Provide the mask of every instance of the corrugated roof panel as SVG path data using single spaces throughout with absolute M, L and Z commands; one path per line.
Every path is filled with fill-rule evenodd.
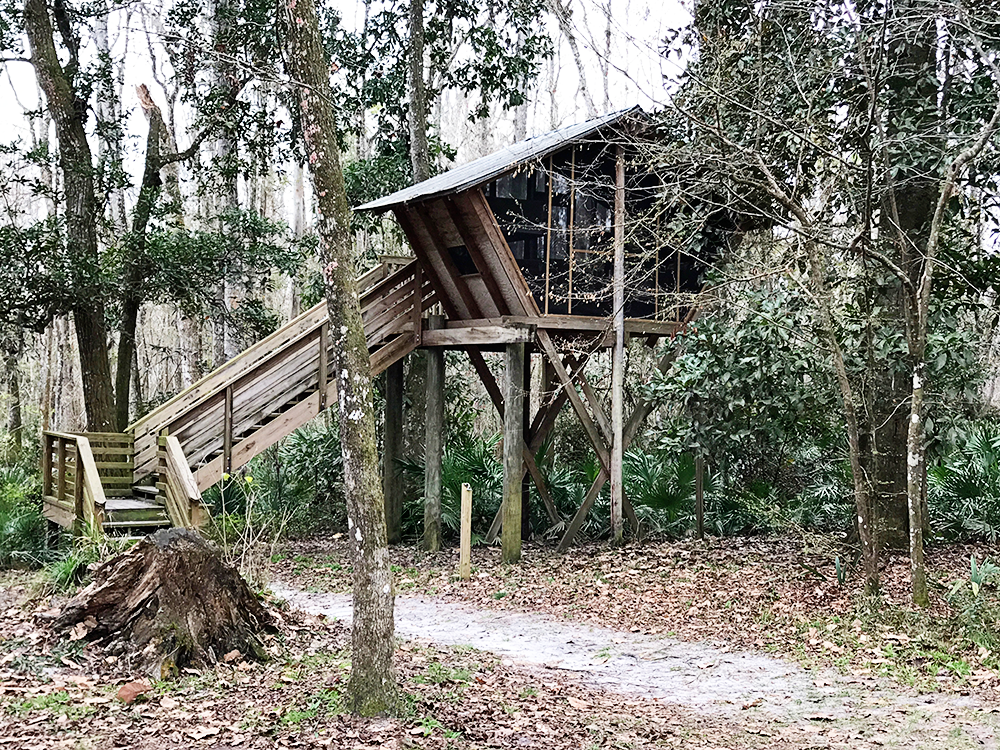
M 534 137 L 473 161 L 354 209 L 358 211 L 380 211 L 399 205 L 457 193 L 490 181 L 523 164 L 543 157 L 593 133 L 601 128 L 642 110 L 637 106 L 632 108 L 616 111 L 597 118 L 565 127 Z

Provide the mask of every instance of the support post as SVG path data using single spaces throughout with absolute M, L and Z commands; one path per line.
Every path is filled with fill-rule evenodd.
M 423 546 L 425 550 L 435 552 L 441 550 L 441 493 L 442 485 L 441 468 L 443 445 L 444 415 L 444 374 L 445 366 L 443 349 L 431 348 L 427 350 L 427 386 L 425 428 L 425 475 L 424 498 L 424 527 Z M 443 316 L 433 315 L 428 317 L 428 329 L 437 329 L 445 327 Z
M 525 353 L 525 344 L 508 344 L 506 347 L 504 409 L 504 444 L 503 449 L 504 471 L 503 478 L 502 558 L 505 563 L 514 563 L 519 561 L 521 553 L 522 470 L 523 422 L 523 376 Z
M 387 529 L 387 540 L 391 545 L 401 542 L 402 495 L 400 478 L 397 463 L 401 453 L 403 425 L 403 360 L 391 364 L 385 373 L 385 401 L 383 451 L 383 488 Z
M 522 424 L 523 446 L 522 455 L 527 449 L 527 445 L 532 435 L 523 433 L 531 423 L 531 353 L 526 353 L 523 369 L 522 386 Z M 521 537 L 522 541 L 528 541 L 531 535 L 530 512 L 530 487 L 532 480 L 531 472 L 524 472 L 523 467 L 520 471 L 522 476 L 521 493 Z
M 327 388 L 329 381 L 329 322 L 325 321 L 321 324 L 319 333 L 318 390 L 319 403 L 318 408 L 319 412 L 323 412 L 327 406 Z
M 468 580 L 471 575 L 471 533 L 472 511 L 472 487 L 467 483 L 463 483 L 462 487 L 461 502 L 460 545 L 459 576 L 461 580 Z
M 622 146 L 617 146 L 614 230 L 614 261 L 613 284 L 614 330 L 615 339 L 612 366 L 611 450 L 610 473 L 611 495 L 611 521 L 612 543 L 621 544 L 623 536 L 623 380 L 624 356 L 624 213 L 625 209 L 624 190 L 624 156 Z
M 223 471 L 227 474 L 231 474 L 232 470 L 233 425 L 233 389 L 231 385 L 225 389 L 224 398 L 223 463 Z
M 52 495 L 52 456 L 53 442 L 54 438 L 50 435 L 43 432 L 42 441 L 41 474 L 42 472 L 42 497 Z
M 698 539 L 704 539 L 704 458 L 699 453 L 695 460 L 695 494 L 696 528 Z

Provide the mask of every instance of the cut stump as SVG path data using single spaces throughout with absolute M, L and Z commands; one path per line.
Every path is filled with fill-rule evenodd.
M 199 667 L 214 663 L 233 651 L 263 660 L 267 655 L 260 638 L 265 631 L 276 631 L 277 617 L 259 600 L 236 570 L 224 563 L 215 549 L 199 534 L 184 528 L 162 529 L 139 542 L 130 551 L 104 563 L 95 571 L 93 582 L 66 604 L 53 623 L 57 631 L 72 630 L 71 636 L 99 642 L 132 660 L 134 665 L 157 679 L 166 679 L 186 666 Z

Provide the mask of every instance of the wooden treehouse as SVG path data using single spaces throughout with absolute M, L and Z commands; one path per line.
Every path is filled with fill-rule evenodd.
M 358 280 L 373 376 L 386 371 L 385 481 L 390 539 L 401 507 L 393 460 L 398 457 L 404 357 L 418 348 L 428 350 L 443 376 L 443 349 L 464 349 L 505 423 L 505 491 L 506 500 L 489 533 L 490 541 L 505 527 L 504 544 L 519 545 L 528 478 L 535 484 L 551 524 L 566 523 L 561 547 L 570 544 L 609 477 L 620 483 L 620 457 L 652 407 L 641 403 L 627 419 L 617 410 L 608 411 L 584 373 L 588 358 L 605 349 L 621 352 L 623 338 L 639 336 L 651 344 L 676 332 L 688 314 L 681 300 L 700 288 L 701 265 L 694 258 L 660 244 L 659 180 L 635 158 L 646 122 L 638 109 L 608 115 L 528 140 L 356 209 L 371 212 L 393 212 L 415 256 L 387 258 Z M 46 516 L 63 526 L 130 527 L 165 525 L 198 526 L 206 517 L 199 493 L 336 402 L 330 362 L 333 354 L 325 303 L 320 303 L 130 426 L 124 435 L 45 435 L 43 462 Z M 601 464 L 601 472 L 573 519 L 560 519 L 534 458 L 567 400 L 576 413 Z M 547 385 L 537 414 L 527 409 L 531 356 L 541 359 Z M 506 351 L 504 384 L 498 383 L 482 353 Z M 429 378 L 428 410 L 440 409 L 442 378 Z M 428 440 L 428 466 L 439 460 L 440 440 Z M 626 496 L 621 507 L 634 524 L 635 518 Z

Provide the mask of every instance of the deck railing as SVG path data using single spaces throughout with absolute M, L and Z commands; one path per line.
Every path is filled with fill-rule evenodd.
M 43 510 L 46 517 L 64 527 L 73 529 L 75 533 L 82 533 L 88 529 L 99 533 L 103 522 L 106 497 L 99 470 L 89 439 L 83 435 L 46 431 L 42 435 L 42 482 Z

